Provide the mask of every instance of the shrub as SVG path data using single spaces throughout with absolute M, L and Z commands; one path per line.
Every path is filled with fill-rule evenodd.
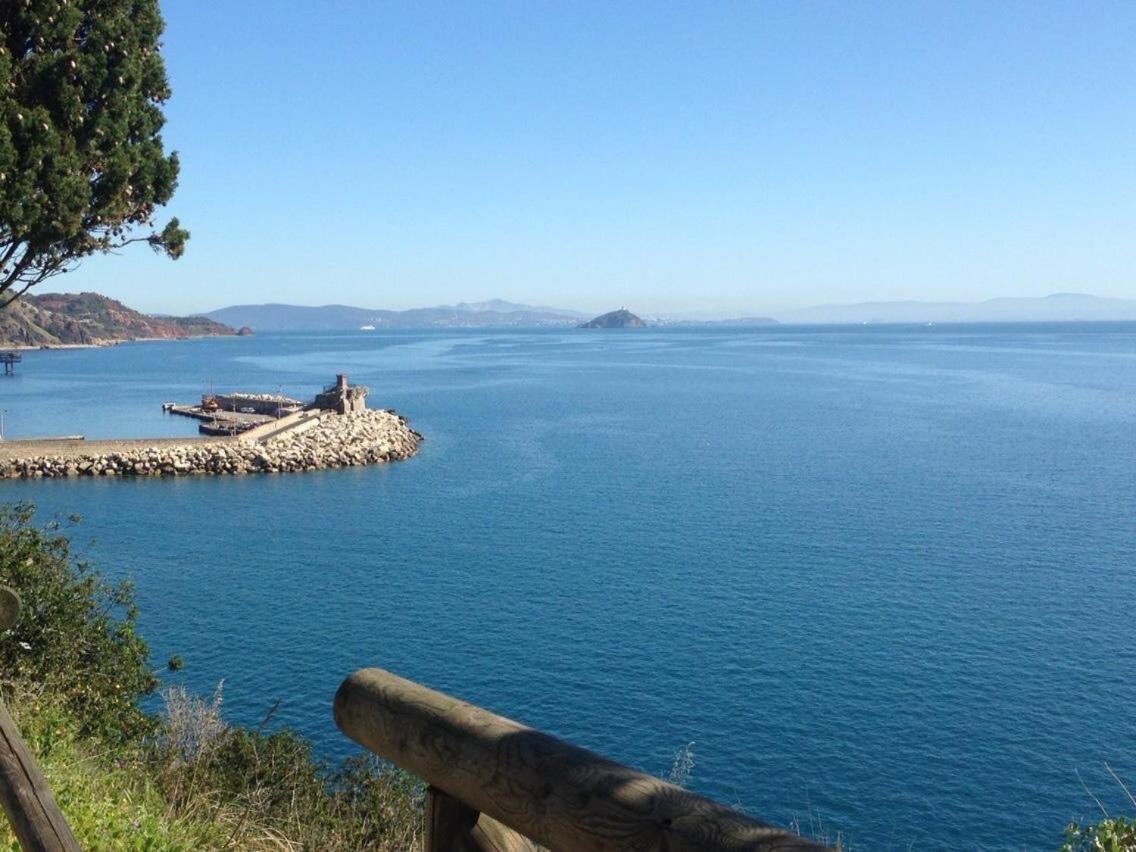
M 22 599 L 22 615 L 14 627 L 0 636 L 0 670 L 6 679 L 5 698 L 20 692 L 27 701 L 42 696 L 67 709 L 80 724 L 80 735 L 94 735 L 112 742 L 134 739 L 152 729 L 153 720 L 139 709 L 137 700 L 155 690 L 157 681 L 147 664 L 147 645 L 136 632 L 137 612 L 130 583 L 109 584 L 83 562 L 73 561 L 69 540 L 58 532 L 60 523 L 54 521 L 41 528 L 34 524 L 35 509 L 30 505 L 0 506 L 0 581 L 16 590 Z
M 1107 818 L 1096 824 L 1074 823 L 1067 826 L 1065 833 L 1066 841 L 1061 848 L 1061 852 L 1134 852 L 1136 848 L 1136 822 L 1123 817 Z
M 352 758 L 335 768 L 314 756 L 309 742 L 290 730 L 249 729 L 227 725 L 221 715 L 221 689 L 208 701 L 177 688 L 164 691 L 164 713 L 144 714 L 138 703 L 155 690 L 158 680 L 147 664 L 147 647 L 136 631 L 137 613 L 130 585 L 106 583 L 88 564 L 75 561 L 58 521 L 37 527 L 33 506 L 0 507 L 0 581 L 20 593 L 24 612 L 14 629 L 0 635 L 0 669 L 9 679 L 0 686 L 68 821 L 84 848 L 185 849 L 341 849 L 404 850 L 421 846 L 424 786 L 414 777 L 370 756 Z M 13 841 L 0 820 L 0 847 Z
M 423 784 L 412 776 L 372 757 L 350 758 L 335 770 L 313 756 L 310 743 L 290 730 L 268 732 L 224 725 L 220 712 L 220 688 L 210 703 L 175 689 L 165 691 L 166 709 L 161 730 L 147 751 L 148 775 L 155 778 L 174 814 L 215 821 L 218 810 L 225 810 L 233 827 L 229 842 L 241 847 L 254 846 L 258 837 L 277 836 L 309 849 L 405 849 L 417 847 L 421 837 Z

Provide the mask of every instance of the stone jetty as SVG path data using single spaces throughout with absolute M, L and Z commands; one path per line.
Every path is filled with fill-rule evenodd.
M 345 413 L 315 412 L 300 415 L 293 426 L 283 425 L 262 439 L 235 438 L 140 441 L 73 441 L 64 446 L 45 441 L 33 442 L 0 442 L 0 478 L 99 476 L 162 476 L 215 475 L 303 471 L 374 464 L 407 459 L 417 453 L 422 436 L 410 428 L 404 418 L 392 411 L 364 409 Z

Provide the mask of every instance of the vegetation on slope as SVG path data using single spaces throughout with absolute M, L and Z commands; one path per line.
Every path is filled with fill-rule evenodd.
M 1106 818 L 1095 824 L 1074 823 L 1066 828 L 1066 842 L 1061 848 L 1060 852 L 1133 852 L 1136 848 L 1136 821 L 1122 817 Z
M 152 714 L 141 710 L 141 700 L 160 689 L 160 677 L 149 669 L 146 645 L 137 632 L 137 613 L 129 584 L 109 584 L 84 563 L 75 560 L 57 522 L 38 528 L 31 506 L 0 507 L 0 581 L 18 590 L 24 602 L 21 622 L 0 637 L 0 690 L 83 848 L 167 850 L 182 849 L 410 849 L 420 844 L 423 789 L 414 778 L 369 756 L 350 759 L 334 768 L 313 756 L 310 743 L 289 730 L 269 730 L 270 718 L 253 730 L 226 724 L 221 716 L 221 691 L 207 702 L 176 688 L 161 690 L 164 710 Z M 6 824 L 0 827 L 0 846 L 15 848 Z
M 86 292 L 78 294 L 54 294 L 30 295 L 0 310 L 0 346 L 20 346 L 83 345 L 142 338 L 176 339 L 191 336 L 231 335 L 235 333 L 230 327 L 205 317 L 151 317 L 130 309 L 120 302 L 98 294 Z

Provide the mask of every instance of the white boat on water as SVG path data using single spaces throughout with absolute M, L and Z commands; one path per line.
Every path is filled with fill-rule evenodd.
M 373 325 L 368 325 L 362 325 L 359 330 L 362 331 L 373 331 L 377 328 Z

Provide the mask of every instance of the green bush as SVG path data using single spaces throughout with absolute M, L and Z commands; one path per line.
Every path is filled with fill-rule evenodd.
M 138 700 L 154 691 L 157 681 L 147 664 L 147 645 L 136 632 L 137 614 L 130 583 L 108 584 L 84 562 L 73 561 L 69 540 L 58 532 L 60 523 L 54 521 L 41 528 L 34 525 L 35 508 L 27 504 L 0 507 L 0 582 L 16 589 L 22 600 L 22 614 L 14 628 L 0 635 L 0 668 L 6 680 L 5 698 L 21 692 L 24 700 L 35 700 L 37 695 L 68 709 L 81 726 L 80 733 L 112 741 L 129 741 L 152 730 L 153 720 L 139 709 Z
M 221 692 L 208 702 L 176 688 L 164 690 L 165 708 L 160 714 L 143 713 L 139 701 L 154 692 L 159 681 L 148 665 L 146 644 L 136 632 L 137 614 L 130 585 L 106 583 L 89 565 L 76 561 L 57 521 L 37 528 L 33 506 L 0 507 L 0 582 L 17 590 L 24 604 L 21 618 L 12 630 L 0 634 L 0 667 L 6 676 L 2 693 L 83 848 L 158 850 L 219 849 L 405 850 L 421 845 L 423 784 L 411 776 L 372 757 L 353 758 L 334 768 L 314 756 L 309 742 L 289 730 L 251 730 L 226 724 L 221 717 Z M 0 826 L 0 848 L 17 848 L 6 826 Z
M 1074 823 L 1067 826 L 1065 833 L 1066 841 L 1061 848 L 1061 852 L 1134 852 L 1136 848 L 1136 821 L 1120 817 L 1103 820 L 1095 824 Z
M 246 848 L 263 835 L 283 836 L 307 849 L 405 849 L 417 846 L 422 830 L 423 784 L 414 777 L 372 757 L 351 758 L 335 769 L 314 757 L 309 742 L 288 729 L 270 732 L 227 726 L 220 716 L 220 691 L 207 703 L 176 688 L 165 691 L 166 710 L 159 736 L 146 749 L 147 774 L 155 778 L 172 809 L 178 813 L 208 817 L 220 804 L 237 815 L 232 841 Z

